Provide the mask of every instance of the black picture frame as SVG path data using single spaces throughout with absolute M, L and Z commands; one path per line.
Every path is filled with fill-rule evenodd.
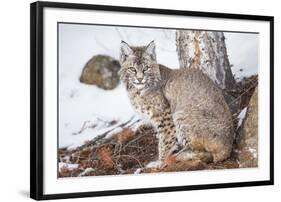
M 30 197 L 37 200 L 87 197 L 113 195 L 132 194 L 146 193 L 179 191 L 220 188 L 270 185 L 274 185 L 274 76 L 274 17 L 270 16 L 246 15 L 222 13 L 188 11 L 178 10 L 157 9 L 143 8 L 95 5 L 68 3 L 48 2 L 36 2 L 31 4 L 30 11 L 30 48 L 31 46 L 30 59 L 31 66 L 30 75 L 31 94 L 30 101 L 30 187 Z M 234 19 L 260 21 L 268 21 L 270 25 L 270 99 L 270 170 L 270 180 L 262 181 L 256 181 L 233 183 L 228 183 L 186 186 L 162 187 L 123 190 L 101 191 L 93 192 L 71 193 L 45 195 L 43 192 L 43 150 L 43 104 L 44 106 L 43 86 L 43 28 L 44 19 L 43 9 L 47 7 L 52 8 L 73 9 L 107 11 L 117 11 L 135 13 L 158 14 L 184 16 L 207 17 L 215 18 Z

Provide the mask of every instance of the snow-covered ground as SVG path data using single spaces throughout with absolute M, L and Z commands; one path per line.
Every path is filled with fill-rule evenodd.
M 175 43 L 175 30 L 140 28 L 116 27 L 105 26 L 84 25 L 60 24 L 59 27 L 59 147 L 74 148 L 81 145 L 86 141 L 91 139 L 115 126 L 109 126 L 108 122 L 114 121 L 118 124 L 127 121 L 136 114 L 131 106 L 124 87 L 120 84 L 115 90 L 107 91 L 98 88 L 92 85 L 86 85 L 79 82 L 79 77 L 86 62 L 93 56 L 99 54 L 105 54 L 118 59 L 119 53 L 120 41 L 123 40 L 132 45 L 145 45 L 154 40 L 156 43 L 157 58 L 158 62 L 172 68 L 178 68 L 178 62 Z M 227 49 L 230 61 L 233 66 L 233 72 L 238 79 L 244 76 L 249 76 L 258 72 L 258 34 L 225 33 Z

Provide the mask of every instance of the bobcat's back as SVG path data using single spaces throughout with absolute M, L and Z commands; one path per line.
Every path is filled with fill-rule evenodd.
M 193 150 L 204 150 L 213 153 L 214 161 L 219 161 L 224 159 L 230 155 L 231 150 L 234 137 L 232 117 L 229 109 L 220 90 L 216 86 L 211 79 L 208 78 L 201 70 L 193 69 L 181 69 L 177 70 L 173 70 L 170 73 L 163 90 L 165 96 L 169 102 L 171 110 L 173 115 L 173 119 L 177 129 L 177 137 L 184 145 L 186 141 Z

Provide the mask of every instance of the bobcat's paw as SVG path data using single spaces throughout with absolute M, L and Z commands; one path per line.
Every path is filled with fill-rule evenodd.
M 157 168 L 158 169 L 162 167 L 164 163 L 162 162 L 164 161 L 158 160 L 157 161 L 153 161 L 149 163 L 144 167 L 149 168 Z

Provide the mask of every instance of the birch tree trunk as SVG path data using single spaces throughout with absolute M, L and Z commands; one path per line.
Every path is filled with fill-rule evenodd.
M 223 32 L 200 31 L 196 31 L 178 30 L 176 33 L 176 40 L 177 50 L 180 66 L 180 68 L 197 68 L 201 69 L 206 74 L 223 90 L 232 91 L 235 86 L 235 81 L 228 58 L 225 42 L 225 38 Z

